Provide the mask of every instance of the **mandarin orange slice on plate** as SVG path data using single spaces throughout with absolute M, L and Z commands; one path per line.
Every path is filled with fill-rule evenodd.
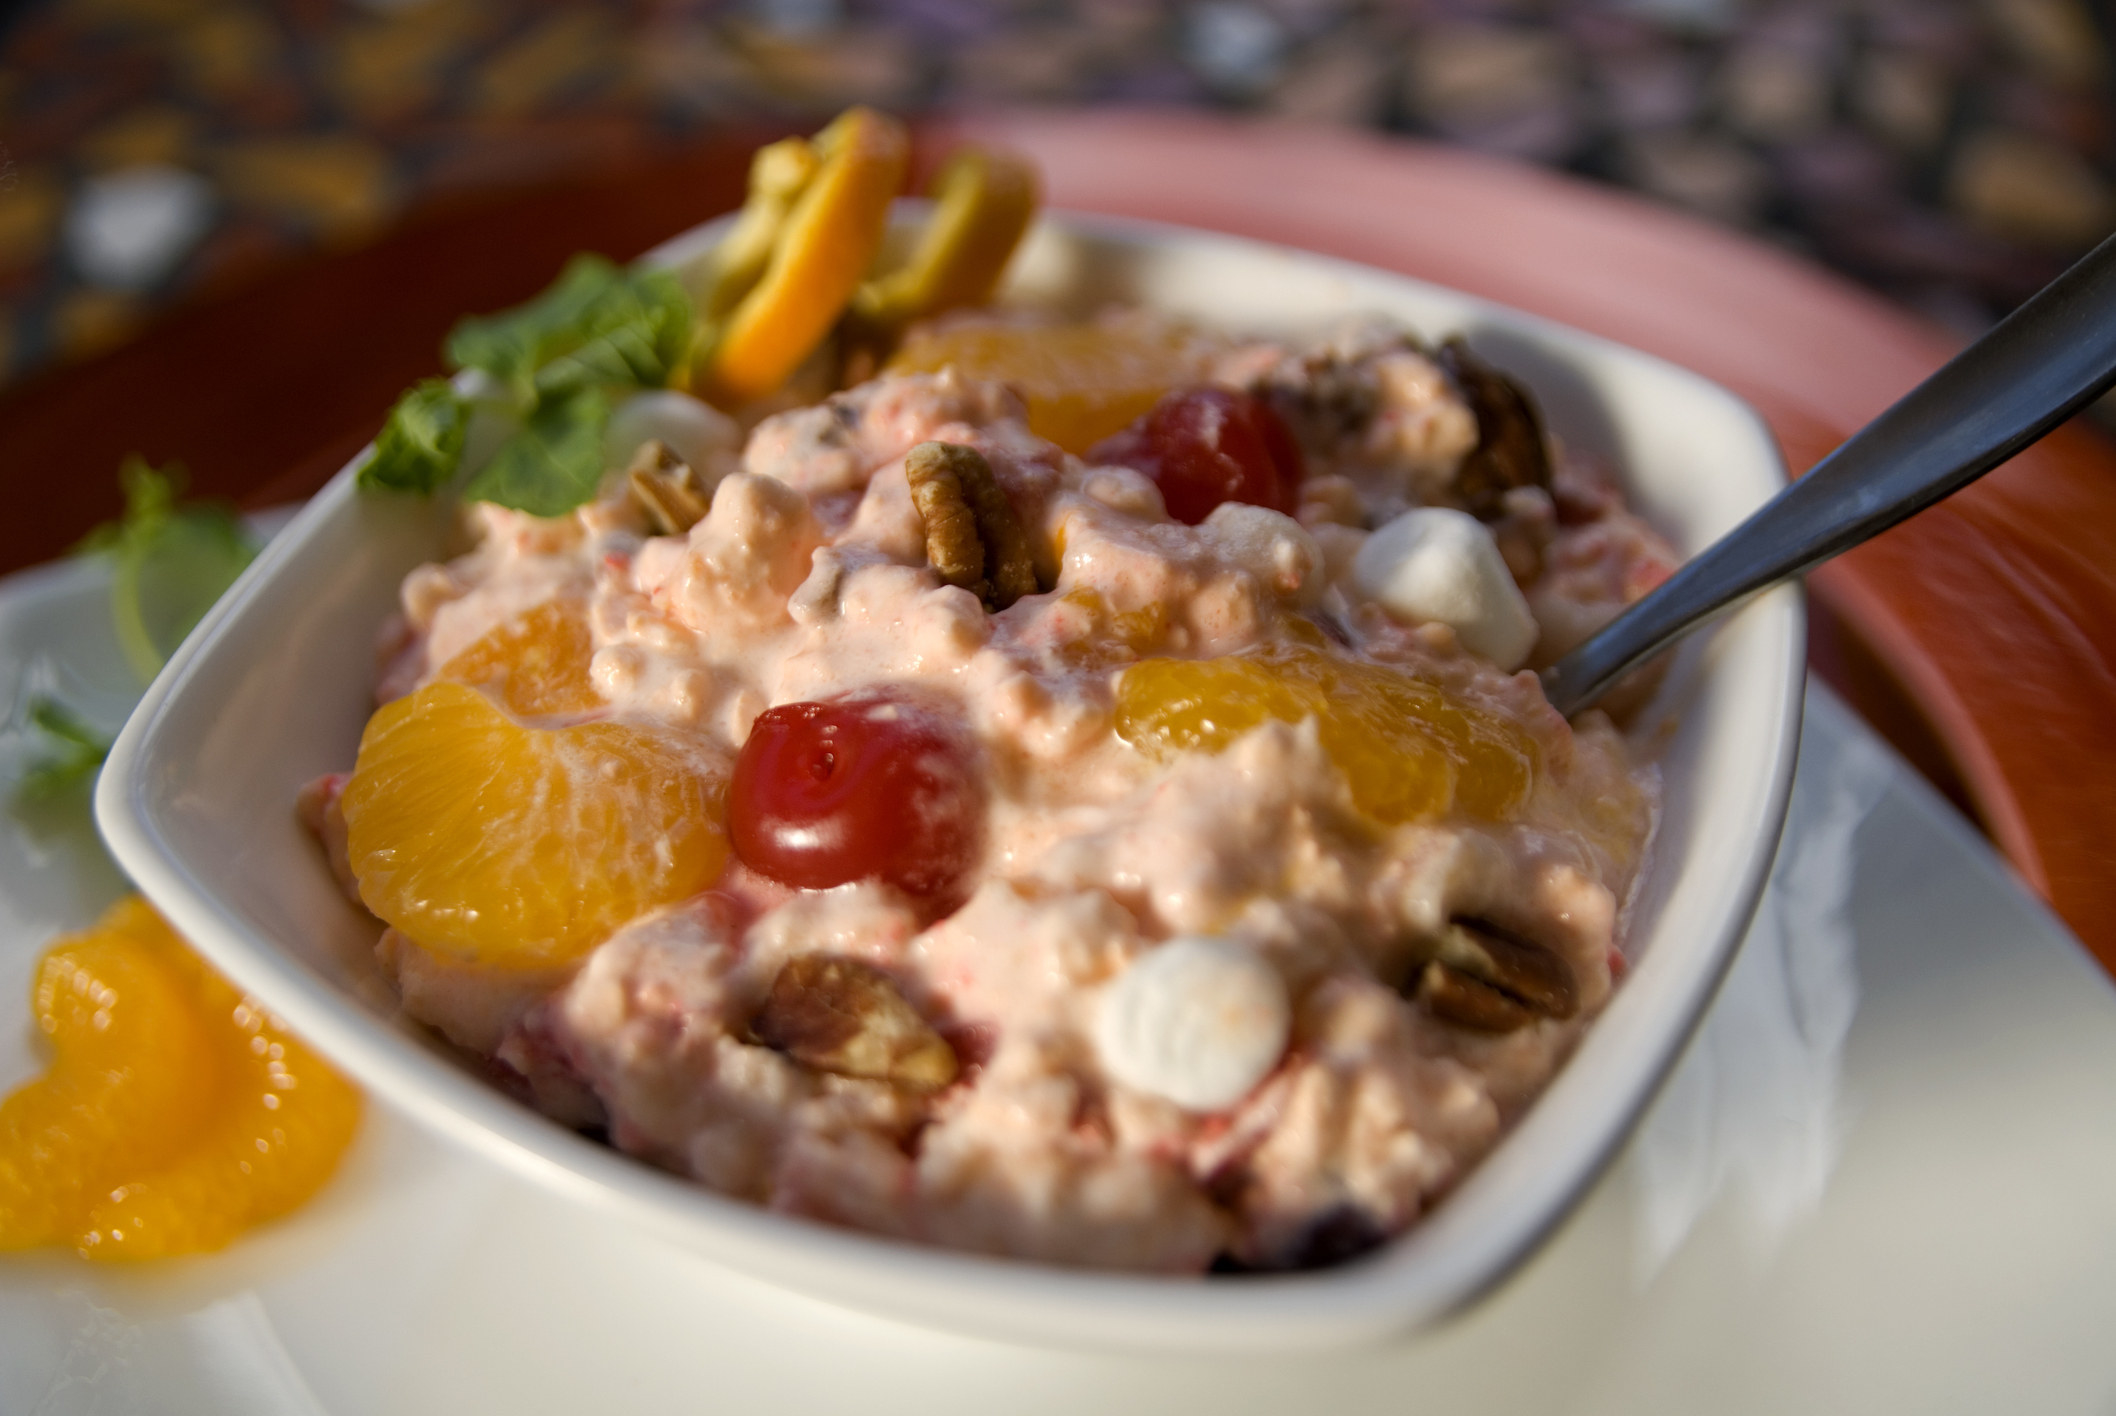
M 221 1069 L 219 1106 L 182 1152 L 168 1164 L 144 1171 L 130 1170 L 90 1208 L 75 1240 L 82 1256 L 101 1261 L 140 1260 L 219 1249 L 253 1225 L 281 1216 L 309 1198 L 333 1172 L 358 1125 L 361 1094 L 256 1004 L 191 956 L 190 981 L 203 1016 L 211 1023 Z
M 360 1094 L 203 963 L 146 902 L 135 898 L 116 904 L 91 931 L 58 940 L 41 961 L 33 994 L 38 1026 L 51 1041 L 52 1061 L 45 1074 L 0 1102 L 0 1250 L 71 1242 L 84 1257 L 100 1260 L 144 1259 L 219 1249 L 253 1224 L 292 1210 L 328 1180 L 358 1125 Z
M 71 1235 L 86 1209 L 121 1171 L 153 1168 L 177 1154 L 209 1114 L 220 1090 L 220 1058 L 185 979 L 161 936 L 160 920 L 144 904 L 133 902 L 115 908 L 95 930 L 57 940 L 39 964 L 32 993 L 36 1022 L 52 1049 L 47 1072 L 0 1101 L 0 1250 L 58 1243 Z

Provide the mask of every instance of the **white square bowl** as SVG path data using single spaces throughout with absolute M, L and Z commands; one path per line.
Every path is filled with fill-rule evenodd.
M 1687 644 L 1648 716 L 1666 725 L 1664 817 L 1632 907 L 1630 976 L 1543 1096 L 1495 1151 L 1421 1224 L 1368 1259 L 1328 1271 L 1278 1276 L 1163 1278 L 1076 1271 L 923 1248 L 774 1214 L 649 1167 L 540 1116 L 473 1075 L 400 1015 L 371 958 L 379 925 L 346 902 L 292 807 L 304 782 L 350 765 L 372 703 L 374 638 L 408 569 L 440 555 L 447 509 L 412 497 L 358 494 L 348 467 L 306 506 L 183 646 L 120 735 L 97 788 L 96 815 L 112 852 L 148 896 L 227 974 L 261 997 L 386 1105 L 580 1203 L 638 1222 L 719 1263 L 832 1302 L 948 1329 L 1043 1343 L 1168 1351 L 1266 1352 L 1366 1342 L 1436 1320 L 1499 1281 L 1559 1222 L 1615 1149 L 1700 1016 L 1746 927 L 1776 847 L 1796 756 L 1805 643 L 1797 589 L 1764 594 L 1712 634 Z M 1770 433 L 1750 408 L 1713 383 L 1637 352 L 1454 292 L 1375 270 L 1248 241 L 1164 226 L 1052 214 L 1024 252 L 1011 297 L 1084 306 L 1119 298 L 1232 329 L 1314 329 L 1348 313 L 1388 316 L 1434 339 L 1455 332 L 1532 387 L 1559 436 L 1616 460 L 1635 504 L 1687 555 L 1732 527 L 1784 483 Z M 702 227 L 647 258 L 673 260 L 714 238 Z

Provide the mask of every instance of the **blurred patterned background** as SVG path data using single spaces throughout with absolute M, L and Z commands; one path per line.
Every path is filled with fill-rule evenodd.
M 1966 334 L 1987 324 L 2116 225 L 2116 129 L 2110 8 L 2085 0 L 1364 0 L 752 0 L 634 0 L 590 6 L 533 0 L 21 0 L 0 6 L 0 383 L 111 346 L 172 302 L 206 297 L 304 253 L 356 243 L 420 207 L 636 157 L 730 122 L 811 121 L 858 100 L 904 111 L 971 105 L 1129 103 L 1197 106 L 1437 138 L 1614 183 L 1806 253 Z

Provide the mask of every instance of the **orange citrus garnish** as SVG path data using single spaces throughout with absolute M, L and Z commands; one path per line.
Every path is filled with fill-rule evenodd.
M 1035 167 L 1022 156 L 1003 151 L 967 147 L 954 153 L 934 178 L 927 193 L 936 206 L 903 266 L 860 284 L 847 313 L 849 323 L 871 332 L 895 332 L 914 320 L 988 301 L 1035 213 L 1040 182 Z
M 1439 686 L 1391 668 L 1348 659 L 1307 644 L 1285 644 L 1211 660 L 1150 659 L 1126 670 L 1119 682 L 1115 730 L 1126 742 L 1154 752 L 1219 751 L 1262 722 L 1316 720 L 1322 746 L 1345 776 L 1359 810 L 1387 825 L 1428 818 L 1454 810 L 1485 819 L 1504 819 L 1520 806 L 1531 790 L 1538 751 L 1525 730 L 1456 699 Z
M 294 1208 L 328 1180 L 357 1126 L 361 1100 L 354 1089 L 197 958 L 150 906 L 134 897 L 112 907 L 91 931 L 58 940 L 40 963 L 33 994 L 38 1024 L 53 1049 L 47 1072 L 0 1103 L 0 1250 L 67 1242 L 95 1260 L 141 1259 L 219 1249 L 248 1227 Z
M 1192 340 L 1168 327 L 1123 322 L 1047 325 L 971 320 L 911 331 L 887 366 L 889 372 L 934 372 L 951 365 L 966 377 L 1007 383 L 1026 400 L 1030 430 L 1077 455 L 1131 424 L 1170 390 L 1194 381 L 1201 370 Z
M 780 163 L 794 170 L 798 193 L 773 235 L 769 263 L 721 324 L 711 331 L 695 380 L 700 393 L 723 406 L 735 406 L 774 392 L 821 342 L 848 303 L 881 247 L 891 202 L 903 184 L 909 140 L 901 124 L 871 109 L 855 106 L 814 137 L 812 149 L 819 162 L 808 176 L 798 163 Z
M 581 606 L 575 601 L 554 598 L 508 620 L 453 657 L 438 672 L 442 679 L 494 689 L 509 711 L 521 717 L 580 715 L 606 706 L 588 678 L 594 643 Z
M 717 878 L 727 854 L 719 789 L 681 744 L 663 732 L 605 720 L 552 729 L 520 726 L 475 688 L 439 680 L 378 709 L 363 734 L 356 766 L 342 798 L 352 869 L 369 909 L 426 948 L 499 967 L 541 967 L 577 958 L 636 915 L 703 891 Z

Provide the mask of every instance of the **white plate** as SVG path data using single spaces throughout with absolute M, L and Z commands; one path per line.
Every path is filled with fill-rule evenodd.
M 123 732 L 98 789 L 98 820 L 118 861 L 200 948 L 377 1093 L 439 1130 L 580 1203 L 625 1216 L 724 1263 L 831 1301 L 978 1334 L 1151 1350 L 1262 1351 L 1349 1345 L 1440 1318 L 1527 1255 L 1591 1182 L 1693 1025 L 1745 926 L 1777 838 L 1797 737 L 1803 638 L 1796 591 L 1773 591 L 1682 652 L 1657 705 L 1670 719 L 1661 828 L 1635 904 L 1631 942 L 1641 959 L 1605 1014 L 1524 1121 L 1427 1221 L 1368 1260 L 1321 1273 L 1215 1282 L 1077 1272 L 899 1244 L 768 1213 L 639 1164 L 522 1108 L 400 1024 L 371 959 L 376 924 L 346 904 L 289 806 L 302 782 L 350 763 L 372 700 L 367 650 L 406 570 L 437 555 L 447 509 L 410 498 L 360 495 L 344 473 L 305 509 L 177 654 Z M 1436 338 L 1457 331 L 1532 385 L 1559 435 L 1617 460 L 1640 506 L 1684 553 L 1697 551 L 1773 493 L 1784 477 L 1769 430 L 1733 395 L 1670 364 L 1451 291 L 1313 255 L 1177 228 L 1068 217 L 1029 252 L 1016 288 L 1092 303 L 1119 297 L 1234 328 L 1318 328 L 1342 314 L 1385 315 Z
M 1751 937 L 1697 1038 L 1619 1163 L 1548 1246 L 1487 1300 L 1441 1331 L 1357 1353 L 1267 1359 L 1095 1358 L 947 1337 L 808 1302 L 692 1257 L 428 1137 L 386 1109 L 374 1107 L 342 1175 L 310 1208 L 222 1255 L 129 1274 L 94 1270 L 61 1256 L 0 1257 L 0 1412 L 30 1416 L 476 1416 L 570 1416 L 609 1409 L 891 1413 L 1244 1412 L 1671 1413 L 2101 1413 L 2116 1390 L 2116 1184 L 2116 997 L 2099 971 L 1961 823 L 1822 691 L 1812 695 L 1785 851 Z M 48 933 L 86 923 L 118 886 L 90 840 L 0 814 L 0 1090 L 32 1072 L 25 980 Z M 125 688 L 95 566 L 78 564 L 0 581 L 0 703 L 12 701 L 27 662 L 39 655 L 115 697 Z

